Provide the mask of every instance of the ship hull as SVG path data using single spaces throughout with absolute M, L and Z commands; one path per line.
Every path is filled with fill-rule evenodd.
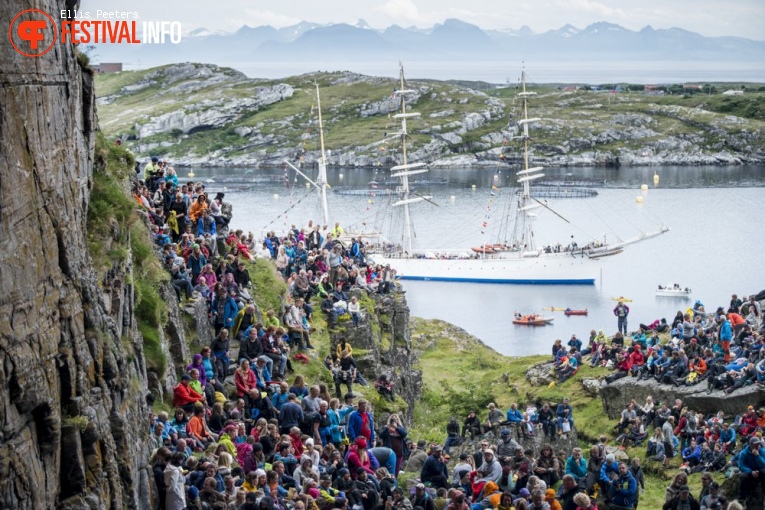
M 390 264 L 402 280 L 416 280 L 473 283 L 543 285 L 593 285 L 599 272 L 599 263 L 586 257 L 556 254 L 529 258 L 514 257 L 502 258 L 448 259 L 405 258 L 383 257 L 378 255 L 374 257 L 375 263 Z

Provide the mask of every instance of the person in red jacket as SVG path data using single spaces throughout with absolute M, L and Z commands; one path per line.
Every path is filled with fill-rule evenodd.
M 637 375 L 640 369 L 645 362 L 645 357 L 643 353 L 639 344 L 635 344 L 633 349 L 628 358 L 631 368 L 632 375 Z
M 240 366 L 235 373 L 235 383 L 238 397 L 243 398 L 245 402 L 245 406 L 249 414 L 253 407 L 257 407 L 257 402 L 260 398 L 260 391 L 257 387 L 257 380 L 255 374 L 251 369 L 248 360 L 243 358 L 240 362 Z
M 184 374 L 181 379 L 181 382 L 174 388 L 173 401 L 173 406 L 182 408 L 185 411 L 190 414 L 193 412 L 195 402 L 205 403 L 205 397 L 197 392 L 189 385 L 191 378 L 188 374 Z
M 609 384 L 617 380 L 627 376 L 630 372 L 631 367 L 630 358 L 621 353 L 617 354 L 617 362 L 615 368 L 616 372 L 606 377 L 605 381 Z

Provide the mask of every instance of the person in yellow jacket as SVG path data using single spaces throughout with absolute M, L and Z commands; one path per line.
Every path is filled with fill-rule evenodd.
M 336 354 L 338 359 L 342 358 L 343 351 L 346 351 L 348 356 L 352 356 L 353 350 L 350 344 L 346 341 L 345 337 L 340 337 L 336 350 Z
M 221 434 L 218 440 L 218 445 L 224 445 L 229 453 L 234 457 L 236 457 L 236 450 L 235 446 L 233 442 L 233 437 L 236 436 L 237 431 L 237 427 L 233 425 L 229 425 L 224 429 L 224 433 Z

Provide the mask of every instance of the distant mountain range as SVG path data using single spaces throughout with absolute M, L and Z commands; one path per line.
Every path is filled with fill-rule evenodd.
M 707 37 L 679 28 L 657 29 L 647 26 L 639 31 L 633 31 L 612 23 L 598 22 L 581 29 L 568 24 L 556 30 L 538 33 L 525 26 L 519 29 L 485 30 L 475 25 L 456 19 L 447 19 L 444 23 L 425 29 L 393 25 L 383 30 L 372 29 L 363 19 L 354 25 L 342 23 L 324 25 L 308 22 L 277 29 L 271 26 L 243 27 L 231 34 L 212 32 L 203 28 L 192 31 L 177 45 L 97 45 L 95 61 L 104 62 L 123 62 L 144 67 L 188 61 L 232 64 L 238 62 L 314 62 L 318 65 L 329 62 L 354 62 L 404 59 L 408 61 L 502 61 L 515 60 L 560 61 L 571 60 L 668 61 L 709 60 L 765 61 L 765 42 L 736 37 Z

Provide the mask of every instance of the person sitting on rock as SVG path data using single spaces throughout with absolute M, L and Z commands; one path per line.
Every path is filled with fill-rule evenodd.
M 388 378 L 386 374 L 381 374 L 375 382 L 375 387 L 379 394 L 384 398 L 392 402 L 395 401 L 395 395 L 392 383 Z
M 193 411 L 195 403 L 200 402 L 204 404 L 205 402 L 205 397 L 201 394 L 193 390 L 190 385 L 191 380 L 191 376 L 184 374 L 181 378 L 180 383 L 174 388 L 173 397 L 173 406 L 182 409 L 189 414 Z
M 461 437 L 464 438 L 469 435 L 471 442 L 476 437 L 481 435 L 481 425 L 475 409 L 471 409 L 463 423 Z

